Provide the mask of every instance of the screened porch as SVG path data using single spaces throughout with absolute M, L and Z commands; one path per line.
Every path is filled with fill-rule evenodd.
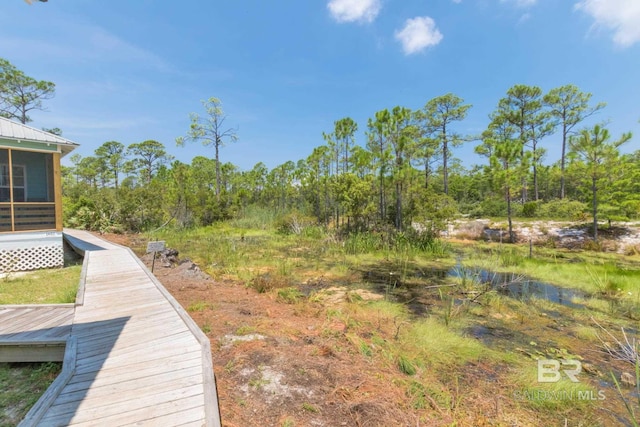
M 58 153 L 47 153 L 32 151 L 26 151 L 10 148 L 0 148 L 0 233 L 51 230 L 62 231 L 61 204 L 61 192 L 59 178 L 60 170 Z

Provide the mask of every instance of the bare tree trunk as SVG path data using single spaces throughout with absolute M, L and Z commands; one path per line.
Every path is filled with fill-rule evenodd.
M 400 231 L 402 230 L 402 182 L 396 182 L 396 204 L 395 225 L 397 230 Z
M 539 201 L 539 190 L 538 186 L 537 169 L 536 161 L 534 159 L 533 170 L 534 190 L 535 201 Z
M 215 170 L 216 174 L 216 201 L 219 202 L 220 200 L 220 189 L 221 185 L 220 170 L 219 153 L 219 149 L 221 142 L 219 139 L 216 139 L 215 146 L 215 156 L 216 166 Z
M 448 195 L 448 145 L 446 139 L 446 133 L 445 135 L 443 131 L 443 175 L 444 189 L 444 193 Z
M 592 177 L 592 195 L 593 201 L 592 199 L 593 221 L 593 233 L 594 241 L 598 241 L 598 229 L 597 206 L 597 181 L 596 177 Z
M 512 220 L 511 197 L 510 192 L 510 189 L 507 185 L 506 192 L 507 205 L 508 225 L 509 240 L 510 244 L 515 242 L 513 231 Z
M 382 166 L 381 165 L 380 174 L 380 191 L 379 195 L 380 199 L 379 206 L 380 217 L 381 223 L 384 223 L 385 219 L 385 210 L 384 189 L 384 170 Z
M 561 163 L 560 191 L 560 198 L 561 200 L 565 198 L 565 176 L 566 140 L 567 133 L 566 126 L 566 120 L 563 120 L 562 142 Z

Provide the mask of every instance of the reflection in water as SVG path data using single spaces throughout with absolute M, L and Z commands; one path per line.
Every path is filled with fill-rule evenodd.
M 459 266 L 457 266 L 447 272 L 450 276 L 459 277 L 470 277 L 481 284 L 488 284 L 502 294 L 516 299 L 525 300 L 533 297 L 546 300 L 573 308 L 582 308 L 583 305 L 571 302 L 575 298 L 582 298 L 585 296 L 582 292 L 573 289 L 565 288 L 509 273 L 501 273 L 493 272 L 481 269 L 471 269 Z
M 487 270 L 464 267 L 459 264 L 451 269 L 440 269 L 422 270 L 416 274 L 416 278 L 441 280 L 447 277 L 455 277 L 460 278 L 468 284 L 472 284 L 479 287 L 489 286 L 502 294 L 518 300 L 527 300 L 532 297 L 542 299 L 565 306 L 573 308 L 581 308 L 585 306 L 573 302 L 574 297 L 580 299 L 585 297 L 584 293 L 578 290 L 558 286 L 542 282 L 512 273 L 500 273 Z M 421 302 L 426 295 L 430 292 L 430 288 L 418 285 L 414 286 L 408 286 L 400 280 L 400 276 L 392 272 L 369 272 L 364 273 L 364 279 L 370 283 L 377 283 L 379 291 L 388 294 L 393 294 L 397 300 L 409 305 L 411 310 L 416 314 L 425 314 L 426 308 Z

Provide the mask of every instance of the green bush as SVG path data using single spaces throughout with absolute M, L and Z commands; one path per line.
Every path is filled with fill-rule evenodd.
M 479 207 L 474 210 L 473 215 L 475 217 L 507 217 L 507 202 L 503 199 L 490 198 L 481 202 Z M 521 203 L 512 200 L 511 204 L 512 216 L 522 216 L 523 207 Z
M 533 202 L 527 202 L 523 205 L 522 214 L 525 217 L 531 218 L 536 216 L 536 213 L 538 209 L 539 205 L 537 202 L 531 201 Z
M 627 200 L 622 203 L 621 208 L 626 216 L 631 219 L 636 219 L 640 218 L 640 200 Z
M 582 218 L 584 214 L 588 209 L 588 206 L 584 203 L 573 200 L 564 199 L 562 200 L 554 200 L 540 205 L 538 209 L 538 216 L 540 217 L 557 219 L 574 220 L 578 220 Z

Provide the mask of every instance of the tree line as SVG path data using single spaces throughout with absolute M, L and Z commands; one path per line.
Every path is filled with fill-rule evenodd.
M 604 103 L 592 103 L 592 95 L 570 84 L 543 92 L 539 86 L 517 85 L 510 87 L 489 116 L 486 129 L 479 135 L 467 135 L 460 131 L 471 105 L 452 93 L 436 97 L 417 110 L 399 106 L 374 112 L 364 125 L 347 116 L 335 121 L 333 127 L 322 134 L 322 141 L 304 160 L 287 161 L 271 169 L 261 162 L 246 172 L 221 159 L 220 152 L 225 143 L 237 140 L 237 130 L 226 126 L 221 100 L 213 97 L 203 102 L 204 114 L 192 113 L 186 134 L 176 139 L 177 146 L 198 142 L 213 148 L 213 158 L 197 156 L 189 164 L 174 160 L 163 143 L 151 140 L 125 145 L 111 140 L 98 147 L 92 157 L 71 156 L 72 166 L 63 168 L 66 220 L 72 226 L 102 229 L 147 230 L 172 222 L 179 226 L 205 225 L 242 215 L 254 206 L 284 215 L 293 214 L 299 219 L 349 231 L 380 229 L 406 230 L 412 223 L 435 235 L 443 228 L 444 223 L 457 215 L 508 217 L 509 235 L 513 239 L 512 218 L 516 216 L 592 220 L 595 239 L 599 217 L 611 221 L 640 217 L 639 167 L 640 152 L 622 155 L 618 148 L 632 138 L 630 132 L 614 138 L 603 124 L 584 128 L 583 122 L 606 107 Z M 54 86 L 27 77 L 4 59 L 0 63 L 0 114 L 28 122 L 27 111 L 42 107 L 41 101 L 52 95 Z M 476 154 L 485 159 L 482 164 L 463 166 L 453 153 L 460 144 L 474 144 Z M 540 143 L 556 135 L 560 159 L 552 164 L 544 164 L 546 150 Z M 18 86 L 30 87 L 34 94 L 29 103 L 15 94 Z M 365 126 L 365 141 L 355 141 L 359 126 Z

